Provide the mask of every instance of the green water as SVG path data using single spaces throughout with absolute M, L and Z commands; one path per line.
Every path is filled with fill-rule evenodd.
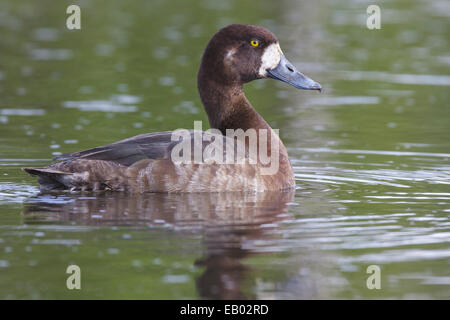
M 449 5 L 447 1 L 381 1 L 382 30 L 366 29 L 366 8 L 372 1 L 159 1 L 75 1 L 82 9 L 82 30 L 70 31 L 65 28 L 66 8 L 73 1 L 5 0 L 0 3 L 0 299 L 32 299 L 127 298 L 150 299 L 253 298 L 257 299 L 364 298 L 450 298 L 450 117 L 449 90 L 450 82 Z M 230 23 L 261 24 L 277 34 L 285 54 L 302 71 L 325 87 L 323 93 L 301 91 L 272 80 L 260 80 L 245 86 L 249 100 L 273 128 L 279 128 L 295 170 L 297 189 L 289 193 L 176 195 L 153 194 L 134 196 L 119 193 L 83 194 L 40 194 L 36 180 L 20 171 L 20 167 L 47 165 L 53 156 L 117 141 L 140 133 L 193 127 L 193 120 L 206 120 L 196 89 L 196 73 L 204 46 L 217 29 Z M 66 289 L 66 268 L 73 263 L 81 268 L 81 290 Z M 369 265 L 379 265 L 381 272 L 381 289 L 368 290 L 366 283 Z

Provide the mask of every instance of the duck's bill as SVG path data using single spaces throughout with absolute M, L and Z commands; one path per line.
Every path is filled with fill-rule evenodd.
M 321 85 L 313 80 L 309 78 L 300 72 L 287 60 L 283 54 L 281 54 L 280 62 L 276 67 L 272 69 L 267 71 L 269 77 L 285 82 L 295 87 L 300 89 L 311 90 L 317 90 L 321 91 L 322 89 Z

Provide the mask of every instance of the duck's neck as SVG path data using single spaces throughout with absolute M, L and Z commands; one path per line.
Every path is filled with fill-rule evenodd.
M 275 162 L 276 172 L 267 176 L 271 184 L 280 184 L 277 188 L 282 189 L 295 186 L 293 172 L 287 152 L 280 138 L 276 135 L 268 124 L 256 111 L 245 96 L 243 91 L 242 84 L 233 84 L 227 85 L 220 82 L 221 75 L 217 73 L 210 78 L 210 74 L 201 68 L 198 77 L 198 87 L 201 99 L 209 119 L 211 128 L 219 129 L 223 135 L 227 134 L 226 129 L 241 129 L 246 132 L 249 129 L 254 129 L 258 131 L 257 138 L 257 147 L 258 161 L 261 161 L 260 147 L 264 146 L 262 142 L 266 144 L 264 148 L 271 160 L 269 166 L 266 161 L 262 166 L 273 167 L 272 156 Z M 267 139 L 261 140 L 260 129 L 267 129 Z M 277 156 L 273 156 L 273 150 L 272 146 L 276 146 Z M 245 143 L 247 146 L 250 141 L 246 139 Z
M 241 84 L 236 84 L 226 85 L 216 82 L 212 79 L 208 79 L 200 73 L 198 80 L 198 87 L 201 99 L 209 119 L 211 128 L 219 129 L 225 135 L 227 129 L 242 129 L 245 131 L 250 128 L 255 129 L 271 129 L 267 123 L 256 111 L 245 96 L 243 89 Z

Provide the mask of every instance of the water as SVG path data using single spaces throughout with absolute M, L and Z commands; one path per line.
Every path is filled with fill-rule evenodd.
M 382 5 L 382 30 L 370 31 L 365 28 L 365 10 L 371 1 L 259 2 L 257 7 L 253 1 L 200 1 L 188 4 L 183 1 L 130 1 L 125 5 L 119 1 L 81 1 L 83 19 L 81 32 L 64 29 L 65 6 L 48 1 L 4 1 L 0 6 L 0 298 L 143 298 L 147 299 L 254 298 L 268 299 L 353 298 L 450 298 L 450 173 L 449 36 L 448 1 L 391 1 Z M 195 77 L 203 47 L 218 27 L 234 22 L 260 24 L 276 32 L 286 56 L 302 71 L 322 84 L 325 93 L 299 91 L 272 80 L 260 80 L 245 86 L 248 99 L 274 128 L 278 128 L 294 165 L 297 187 L 293 192 L 254 194 L 177 194 L 67 193 L 40 194 L 35 179 L 20 171 L 20 167 L 46 165 L 53 156 L 109 143 L 141 133 L 193 127 L 193 120 L 207 120 L 197 94 Z M 66 289 L 66 268 L 73 263 L 82 268 L 82 290 Z M 368 290 L 366 283 L 370 264 L 381 268 L 381 290 Z

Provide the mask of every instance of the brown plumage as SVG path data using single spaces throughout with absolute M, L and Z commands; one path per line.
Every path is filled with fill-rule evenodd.
M 244 83 L 261 78 L 272 77 L 288 83 L 298 88 L 309 89 L 321 89 L 320 85 L 300 73 L 284 58 L 275 36 L 264 27 L 244 25 L 231 25 L 220 30 L 209 42 L 203 55 L 198 77 L 198 89 L 212 128 L 218 129 L 223 135 L 205 133 L 201 134 L 223 140 L 225 144 L 233 144 L 236 150 L 238 143 L 236 139 L 225 137 L 227 129 L 243 129 L 267 130 L 267 143 L 268 157 L 273 152 L 279 152 L 278 170 L 272 174 L 264 174 L 263 169 L 268 167 L 257 156 L 255 160 L 247 151 L 245 161 L 241 163 L 222 164 L 205 160 L 201 163 L 179 163 L 171 160 L 171 152 L 179 141 L 171 141 L 172 131 L 144 134 L 104 146 L 64 155 L 54 159 L 63 161 L 54 163 L 44 168 L 22 168 L 30 174 L 37 176 L 42 189 L 103 190 L 108 189 L 120 191 L 143 192 L 184 192 L 251 191 L 279 190 L 293 187 L 295 183 L 292 168 L 284 145 L 267 123 L 255 110 L 245 96 L 242 87 Z M 271 141 L 278 143 L 279 151 L 271 149 Z M 257 151 L 261 146 L 260 136 L 257 136 Z M 246 152 L 249 147 L 249 141 L 245 140 Z M 194 143 L 194 131 L 190 131 L 191 138 Z M 203 142 L 202 149 L 207 146 Z

